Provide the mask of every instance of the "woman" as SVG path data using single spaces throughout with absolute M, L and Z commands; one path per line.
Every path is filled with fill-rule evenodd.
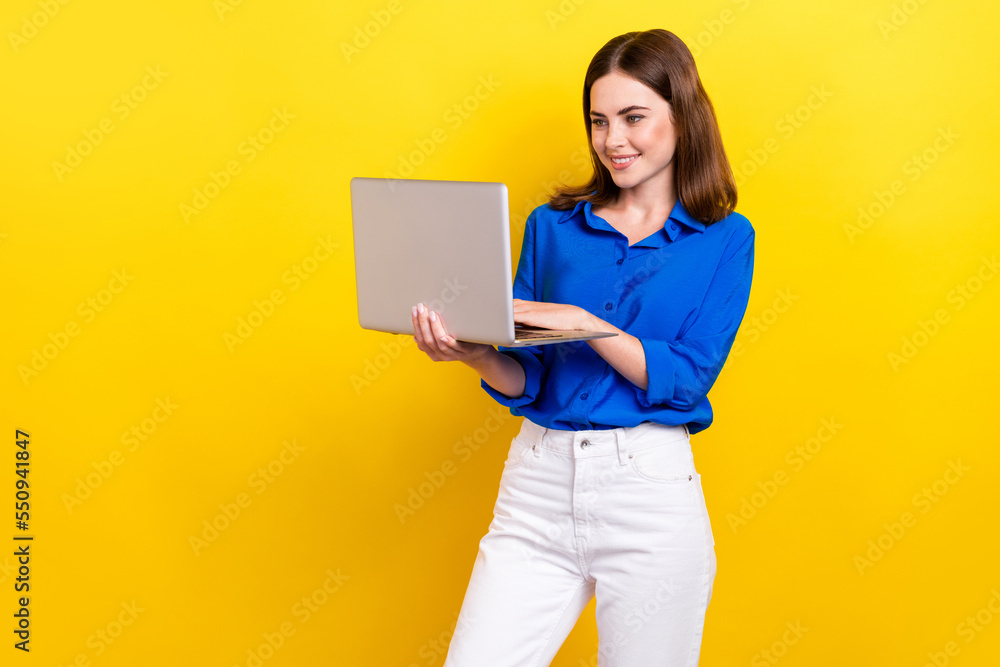
M 477 370 L 487 393 L 525 419 L 510 448 L 489 533 L 483 538 L 445 666 L 525 667 L 549 664 L 590 598 L 596 596 L 600 666 L 697 665 L 704 621 L 716 570 L 714 539 L 688 437 L 708 427 L 714 418 L 707 395 L 729 352 L 749 300 L 755 232 L 746 218 L 734 212 L 736 191 L 713 110 L 688 49 L 672 32 L 652 30 L 612 38 L 592 59 L 585 78 L 583 102 L 595 176 L 585 186 L 561 190 L 528 218 L 514 286 L 515 321 L 545 328 L 609 331 L 619 335 L 582 342 L 509 349 L 457 341 L 444 330 L 440 318 L 420 304 L 412 309 L 416 345 L 435 361 L 458 360 Z

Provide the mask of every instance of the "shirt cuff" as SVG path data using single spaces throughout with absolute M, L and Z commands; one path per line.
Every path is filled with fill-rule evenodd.
M 536 354 L 540 354 L 536 347 L 535 348 L 498 349 L 500 353 L 510 357 L 519 362 L 525 372 L 525 386 L 523 394 L 515 398 L 508 397 L 487 384 L 485 380 L 481 380 L 481 387 L 500 404 L 509 407 L 519 407 L 530 403 L 534 401 L 541 387 L 543 368 L 541 363 Z
M 685 411 L 693 410 L 705 400 L 720 371 L 728 353 L 722 355 L 716 367 L 711 367 L 708 360 L 715 357 L 711 351 L 695 346 L 693 342 L 683 345 L 666 341 L 640 338 L 646 356 L 647 374 L 647 387 L 645 391 L 636 386 L 637 399 L 643 407 L 666 404 L 675 409 Z
M 639 338 L 643 348 L 646 362 L 647 374 L 647 386 L 645 390 L 637 386 L 635 388 L 638 402 L 644 407 L 650 407 L 670 401 L 674 397 L 675 387 L 675 373 L 671 360 L 674 352 L 666 341 Z

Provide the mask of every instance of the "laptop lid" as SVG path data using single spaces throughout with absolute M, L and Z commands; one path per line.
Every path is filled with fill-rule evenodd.
M 421 302 L 440 315 L 446 330 L 460 340 L 506 345 L 514 343 L 511 263 L 507 188 L 503 183 L 366 178 L 357 177 L 350 180 L 359 322 L 363 328 L 412 335 L 411 307 Z
M 559 331 L 529 327 L 515 327 L 513 315 L 511 259 L 509 235 L 508 191 L 502 183 L 405 179 L 355 178 L 351 179 L 351 192 L 359 323 L 363 328 L 412 335 L 411 307 L 420 302 L 441 315 L 445 330 L 459 340 L 514 347 L 573 341 L 618 335 L 614 333 L 575 330 Z

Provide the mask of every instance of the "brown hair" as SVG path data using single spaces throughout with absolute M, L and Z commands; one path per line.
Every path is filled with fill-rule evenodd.
M 674 177 L 677 195 L 686 210 L 696 219 L 708 224 L 722 220 L 734 210 L 738 198 L 733 174 L 726 156 L 713 107 L 703 87 L 691 51 L 676 35 L 661 28 L 640 32 L 630 32 L 613 38 L 595 54 L 586 73 L 583 92 L 583 111 L 594 176 L 583 186 L 561 188 L 550 199 L 551 208 L 568 211 L 582 200 L 597 206 L 605 206 L 615 201 L 620 190 L 594 150 L 591 138 L 590 97 L 592 85 L 601 77 L 615 71 L 636 79 L 656 92 L 671 104 L 677 131 Z

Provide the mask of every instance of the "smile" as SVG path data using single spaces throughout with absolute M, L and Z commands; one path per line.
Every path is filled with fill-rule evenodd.
M 625 168 L 634 162 L 639 156 L 639 154 L 625 157 L 615 157 L 611 156 L 610 159 L 616 170 Z

